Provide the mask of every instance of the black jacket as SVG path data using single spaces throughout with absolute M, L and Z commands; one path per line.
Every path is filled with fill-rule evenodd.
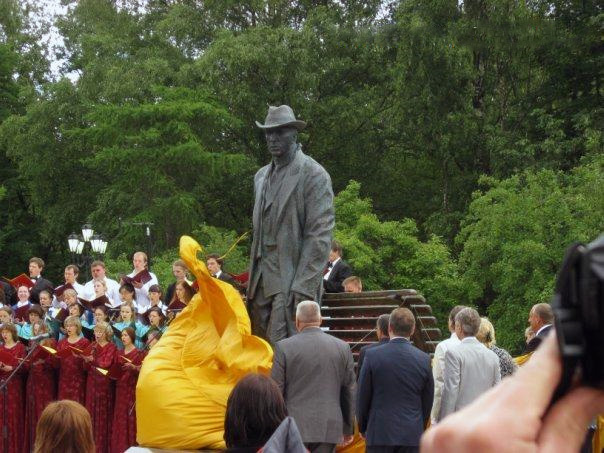
M 358 384 L 357 417 L 360 432 L 365 435 L 367 446 L 399 446 L 418 447 L 425 424 L 430 416 L 433 400 L 434 385 L 429 355 L 412 345 L 407 339 L 396 338 L 383 345 L 370 349 L 366 353 Z
M 221 271 L 220 275 L 217 277 L 216 278 L 223 281 L 228 283 L 235 287 L 237 287 L 237 285 L 235 281 L 231 275 L 223 271 Z
M 373 344 L 367 345 L 362 347 L 359 352 L 359 356 L 357 366 L 357 377 L 360 376 L 361 369 L 363 364 L 366 351 L 375 347 L 380 346 L 389 342 L 389 337 L 387 336 L 383 337 L 380 341 Z
M 54 290 L 54 286 L 50 281 L 45 279 L 41 276 L 37 278 L 37 279 L 34 285 L 30 291 L 30 297 L 29 299 L 31 303 L 39 304 L 39 293 L 43 290 L 47 290 L 52 294 Z
M 552 325 L 550 325 L 542 329 L 541 332 L 529 341 L 529 342 L 526 347 L 525 354 L 534 352 L 539 346 L 541 343 L 546 337 L 550 331 L 552 327 Z
M 12 305 L 17 304 L 18 300 L 16 292 L 12 286 L 8 283 L 3 281 L 0 281 L 0 285 L 1 285 L 5 295 L 5 300 L 4 304 L 7 305 Z
M 337 293 L 344 292 L 342 282 L 353 274 L 350 267 L 344 260 L 340 259 L 334 266 L 327 280 L 323 279 L 323 285 L 326 292 L 331 293 Z

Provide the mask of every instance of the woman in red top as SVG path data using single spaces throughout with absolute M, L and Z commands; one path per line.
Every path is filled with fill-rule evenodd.
M 36 427 L 41 414 L 45 407 L 56 398 L 55 390 L 56 386 L 55 370 L 58 366 L 58 362 L 56 358 L 49 355 L 35 357 L 36 352 L 33 352 L 34 356 L 30 362 L 29 374 L 26 382 L 25 401 L 25 441 L 24 451 L 30 452 L 34 445 L 36 433 Z M 32 337 L 36 338 L 45 334 L 49 334 L 48 329 L 43 321 L 37 321 L 32 324 Z M 56 340 L 47 337 L 39 340 L 39 344 L 35 339 L 30 339 L 30 347 L 46 346 L 56 349 Z
M 114 405 L 114 383 L 106 373 L 113 366 L 117 355 L 117 348 L 111 341 L 113 337 L 113 330 L 107 322 L 99 322 L 94 329 L 95 341 L 91 355 L 84 357 L 89 370 L 86 388 L 86 406 L 91 416 L 96 449 L 96 453 L 109 453 Z
M 136 445 L 136 420 L 135 403 L 136 385 L 142 361 L 145 355 L 144 352 L 138 349 L 134 346 L 135 338 L 135 330 L 131 327 L 125 327 L 121 334 L 121 339 L 124 345 L 124 349 L 119 351 L 118 358 L 118 363 L 122 363 L 122 369 L 125 372 L 117 379 L 115 407 L 113 417 L 113 433 L 111 441 L 111 453 L 122 453 L 130 447 Z
M 64 326 L 67 333 L 67 337 L 59 341 L 57 348 L 58 354 L 60 358 L 60 367 L 58 387 L 58 400 L 67 399 L 76 401 L 81 404 L 85 404 L 86 380 L 86 368 L 85 370 L 82 354 L 89 347 L 90 343 L 86 338 L 80 337 L 82 329 L 79 317 L 75 316 L 68 316 L 64 322 Z
M 27 372 L 24 365 L 20 370 L 8 383 L 5 391 L 0 391 L 0 428 L 7 433 L 7 438 L 0 438 L 0 451 L 7 453 L 20 453 L 23 451 L 24 429 L 24 374 Z M 17 330 L 15 324 L 9 323 L 0 326 L 0 334 L 4 343 L 0 348 L 3 353 L 7 353 L 17 359 L 23 359 L 25 356 L 25 348 L 23 344 L 18 341 Z M 4 380 L 9 377 L 17 365 L 4 363 L 0 363 L 0 380 Z

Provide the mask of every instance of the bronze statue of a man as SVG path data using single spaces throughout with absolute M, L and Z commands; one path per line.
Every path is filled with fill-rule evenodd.
M 253 237 L 251 255 L 250 276 L 247 295 L 253 333 L 266 339 L 272 344 L 295 334 L 295 308 L 301 300 L 314 300 L 318 295 L 324 269 L 328 258 L 334 224 L 333 194 L 330 176 L 323 167 L 310 157 L 304 154 L 297 140 L 297 133 L 306 126 L 305 122 L 296 119 L 293 110 L 287 105 L 269 108 L 264 124 L 256 122 L 257 126 L 264 129 L 269 152 L 272 156 L 271 163 L 261 168 L 255 175 L 255 202 L 253 216 Z

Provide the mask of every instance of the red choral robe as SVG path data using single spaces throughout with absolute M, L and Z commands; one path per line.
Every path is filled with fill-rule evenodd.
M 116 394 L 115 407 L 113 417 L 113 430 L 111 442 L 111 453 L 122 453 L 130 447 L 136 445 L 136 412 L 134 408 L 137 381 L 139 372 L 134 370 L 127 369 L 121 377 L 116 381 Z M 134 365 L 140 366 L 145 356 L 145 352 L 136 348 L 126 355 L 123 349 L 118 353 L 131 360 Z
M 22 453 L 23 449 L 24 433 L 24 376 L 27 371 L 24 365 L 8 384 L 6 394 L 6 399 L 3 391 L 0 391 L 0 434 L 3 427 L 6 425 L 8 435 L 7 444 L 4 444 L 4 440 L 0 435 L 0 451 L 7 453 Z M 11 348 L 1 345 L 0 349 L 9 353 L 15 357 L 22 358 L 26 355 L 24 345 L 19 342 Z M 12 372 L 0 371 L 0 380 L 7 379 Z M 7 416 L 5 421 L 5 410 Z
M 56 381 L 55 370 L 58 365 L 58 360 L 54 357 L 47 357 L 43 363 L 35 363 L 39 360 L 30 363 L 29 373 L 26 384 L 25 399 L 25 430 L 24 451 L 28 452 L 33 450 L 37 423 L 43 410 L 48 404 L 56 399 Z M 53 338 L 45 341 L 44 345 L 56 349 L 56 342 Z
M 93 357 L 93 361 L 86 365 L 89 369 L 86 387 L 86 406 L 91 416 L 93 430 L 96 449 L 96 453 L 109 453 L 111 434 L 113 413 L 114 409 L 114 383 L 109 377 L 102 374 L 96 369 L 96 367 L 108 370 L 114 363 L 117 357 L 117 347 L 112 343 L 108 343 L 103 346 L 96 344 L 94 350 Z
M 67 399 L 76 401 L 83 405 L 85 404 L 86 381 L 86 371 L 82 357 L 73 353 L 65 357 L 60 359 L 60 367 L 57 400 Z M 60 351 L 67 349 L 71 346 L 78 349 L 83 350 L 91 343 L 85 338 L 81 338 L 75 343 L 68 343 L 68 339 L 64 338 L 58 342 L 57 350 Z

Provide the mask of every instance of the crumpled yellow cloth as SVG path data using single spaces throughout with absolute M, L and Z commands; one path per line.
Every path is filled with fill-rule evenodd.
M 136 392 L 137 440 L 139 444 L 148 447 L 174 449 L 224 448 L 223 429 L 227 398 L 237 381 L 246 374 L 254 372 L 268 374 L 272 365 L 273 352 L 271 346 L 261 338 L 252 335 L 249 317 L 238 291 L 229 284 L 211 277 L 204 262 L 197 259 L 197 253 L 203 249 L 192 237 L 183 236 L 180 241 L 180 255 L 199 283 L 199 291 L 184 310 L 178 315 L 160 341 L 148 354 L 141 369 Z
M 602 414 L 597 417 L 596 424 L 596 431 L 594 435 L 593 442 L 593 452 L 600 452 L 604 451 L 604 414 Z

